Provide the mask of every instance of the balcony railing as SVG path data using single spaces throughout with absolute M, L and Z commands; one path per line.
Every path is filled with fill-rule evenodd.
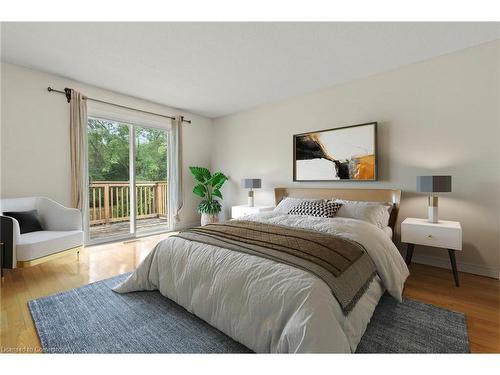
M 90 225 L 107 224 L 130 220 L 130 189 L 128 181 L 95 181 L 90 184 L 89 193 L 89 203 Z M 162 218 L 168 218 L 168 207 L 167 203 L 168 193 L 168 186 L 166 181 L 146 181 L 142 182 L 136 182 L 136 219 L 142 219 L 159 217 Z

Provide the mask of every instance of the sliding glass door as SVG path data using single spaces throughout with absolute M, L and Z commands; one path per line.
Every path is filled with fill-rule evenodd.
M 168 230 L 168 164 L 167 155 L 168 135 L 166 131 L 157 129 L 135 126 L 135 187 L 137 203 L 136 206 L 136 233 L 141 234 L 148 233 L 153 231 Z
M 168 134 L 166 130 L 144 127 L 101 118 L 90 117 L 88 121 L 88 210 L 87 237 L 90 243 L 96 243 L 119 239 L 124 239 L 155 232 L 165 231 L 169 229 L 168 212 Z
M 104 119 L 88 118 L 88 160 L 89 194 L 88 198 L 89 208 L 88 214 L 89 222 L 89 239 L 93 241 L 98 240 L 105 240 L 111 237 L 123 237 L 131 234 L 130 215 L 131 202 L 130 197 L 130 125 Z

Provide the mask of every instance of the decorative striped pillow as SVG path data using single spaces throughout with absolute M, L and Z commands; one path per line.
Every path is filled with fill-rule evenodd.
M 310 216 L 331 218 L 335 217 L 337 212 L 343 204 L 330 201 L 305 201 L 298 204 L 291 209 L 287 214 L 296 215 L 306 215 Z

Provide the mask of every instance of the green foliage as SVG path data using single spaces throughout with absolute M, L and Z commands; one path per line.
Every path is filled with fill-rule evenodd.
M 210 185 L 211 183 L 215 190 L 216 189 L 220 189 L 227 179 L 227 178 L 224 174 L 220 172 L 217 172 L 209 179 Z
M 206 194 L 206 188 L 203 184 L 199 184 L 194 187 L 193 192 L 196 195 L 202 198 L 204 198 Z
M 193 189 L 193 193 L 199 197 L 204 199 L 198 206 L 198 213 L 216 214 L 220 212 L 222 208 L 220 202 L 213 197 L 224 199 L 220 190 L 223 185 L 228 179 L 223 173 L 217 172 L 212 175 L 207 168 L 192 166 L 189 168 L 193 176 L 198 183 Z
M 199 182 L 203 184 L 207 182 L 211 177 L 211 175 L 208 169 L 207 168 L 192 166 L 189 168 L 195 179 Z
M 129 181 L 129 128 L 127 124 L 99 119 L 89 118 L 88 125 L 89 177 L 95 181 Z M 136 181 L 166 181 L 168 176 L 167 151 L 168 142 L 166 132 L 161 130 L 136 127 Z
M 216 214 L 220 212 L 222 208 L 220 202 L 217 200 L 214 199 L 210 200 L 204 200 L 199 204 L 197 208 L 199 213 Z
M 223 199 L 222 195 L 220 191 L 221 190 L 215 189 L 214 188 L 212 195 L 220 198 Z
M 166 181 L 168 178 L 168 161 L 167 154 L 168 144 L 167 133 L 162 130 L 136 127 L 136 181 Z

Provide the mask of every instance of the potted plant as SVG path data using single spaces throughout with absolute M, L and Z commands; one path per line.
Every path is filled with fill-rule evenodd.
M 201 225 L 203 226 L 207 224 L 217 222 L 218 220 L 218 215 L 222 208 L 221 203 L 214 197 L 223 198 L 220 189 L 228 178 L 222 172 L 217 172 L 212 175 L 207 168 L 192 166 L 189 168 L 197 183 L 192 192 L 203 199 L 197 208 L 199 213 L 201 214 Z

